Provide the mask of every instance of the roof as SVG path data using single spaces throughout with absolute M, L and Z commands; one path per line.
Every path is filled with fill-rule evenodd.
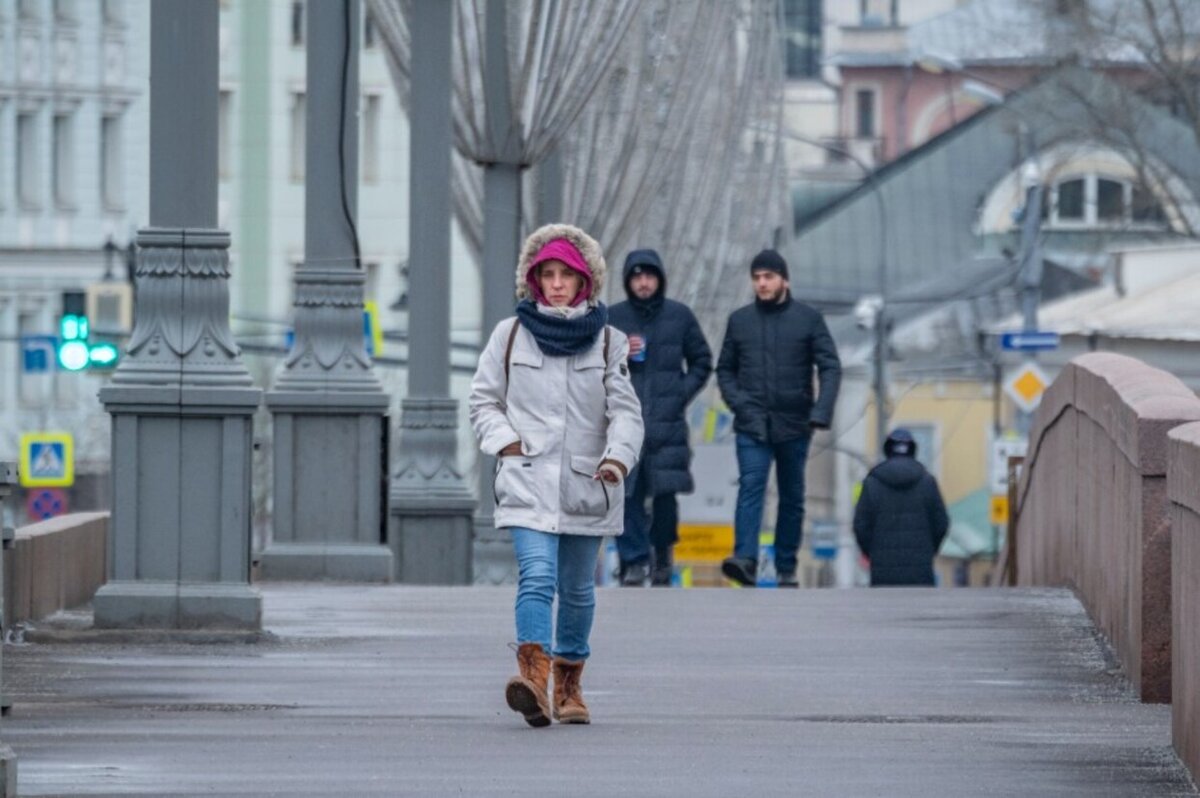
M 1085 107 L 1078 98 L 1118 96 L 1134 105 L 1146 135 L 1138 142 L 1195 193 L 1200 192 L 1200 155 L 1190 129 L 1160 109 L 1125 94 L 1112 80 L 1080 68 L 1060 68 L 1012 95 L 1004 105 L 988 108 L 877 170 L 857 188 L 804 218 L 785 250 L 798 295 L 848 300 L 879 292 L 881 259 L 887 259 L 887 295 L 909 294 L 933 283 L 939 296 L 973 290 L 981 276 L 973 266 L 982 257 L 997 254 L 976 230 L 979 208 L 989 191 L 1021 162 L 1015 119 L 1036 119 L 1038 143 L 1043 147 L 1095 137 L 1094 108 Z M 1068 250 L 1085 251 L 1113 238 L 1111 232 L 1089 236 L 1054 237 L 1055 254 L 1064 261 Z M 835 332 L 841 341 L 856 336 L 852 326 L 843 322 Z M 928 309 L 899 307 L 896 314 L 902 319 Z M 886 241 L 880 228 L 886 224 Z
M 1090 290 L 1043 306 L 1039 309 L 1038 328 L 1066 336 L 1100 334 L 1107 338 L 1135 338 L 1148 340 L 1200 342 L 1200 256 L 1198 254 L 1195 273 L 1164 282 L 1135 295 L 1122 295 L 1117 283 Z M 1020 328 L 1020 317 L 1011 316 L 992 325 L 994 332 Z

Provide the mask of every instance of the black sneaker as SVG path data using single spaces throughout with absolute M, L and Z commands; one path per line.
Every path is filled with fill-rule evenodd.
M 743 586 L 752 587 L 756 585 L 756 570 L 757 564 L 754 560 L 747 558 L 729 557 L 723 561 L 721 568 L 723 574 L 731 580 Z
M 620 583 L 622 587 L 645 587 L 650 577 L 650 571 L 648 563 L 644 562 L 637 562 L 626 565 L 622 574 Z
M 777 585 L 780 588 L 790 588 L 794 589 L 799 588 L 799 583 L 795 570 L 788 572 L 778 572 Z

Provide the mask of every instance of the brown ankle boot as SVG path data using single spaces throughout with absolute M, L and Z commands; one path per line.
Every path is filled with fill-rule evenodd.
M 520 673 L 508 681 L 506 688 L 506 699 L 510 708 L 523 714 L 526 722 L 531 726 L 540 727 L 548 726 L 551 722 L 551 714 L 548 689 L 551 662 L 549 657 L 538 643 L 522 643 L 517 650 L 517 660 Z
M 581 676 L 585 661 L 572 662 L 561 658 L 555 658 L 553 662 L 554 680 L 554 718 L 562 723 L 575 724 L 590 724 L 590 714 L 582 696 L 581 685 Z

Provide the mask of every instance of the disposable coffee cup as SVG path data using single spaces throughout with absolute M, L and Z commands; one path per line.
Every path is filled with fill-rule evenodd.
M 645 361 L 648 345 L 648 343 L 645 336 L 641 334 L 634 334 L 641 339 L 642 345 L 640 350 L 635 354 L 631 354 L 629 358 L 630 362 L 640 363 Z

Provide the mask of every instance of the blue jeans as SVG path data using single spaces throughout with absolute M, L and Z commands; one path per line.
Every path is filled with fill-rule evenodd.
M 547 653 L 574 661 L 584 660 L 591 654 L 588 643 L 594 615 L 595 599 L 595 570 L 601 537 L 550 533 L 514 526 L 511 532 L 519 568 L 519 579 L 515 607 L 517 643 L 537 642 Z M 552 607 L 556 592 L 558 597 L 557 630 L 552 649 Z
M 805 485 L 805 468 L 810 440 L 808 436 L 777 444 L 762 442 L 740 432 L 736 437 L 736 448 L 739 471 L 739 486 L 735 516 L 735 557 L 757 561 L 765 493 L 771 462 L 775 460 L 779 493 L 778 512 L 775 528 L 775 569 L 781 573 L 795 573 L 804 515 Z

